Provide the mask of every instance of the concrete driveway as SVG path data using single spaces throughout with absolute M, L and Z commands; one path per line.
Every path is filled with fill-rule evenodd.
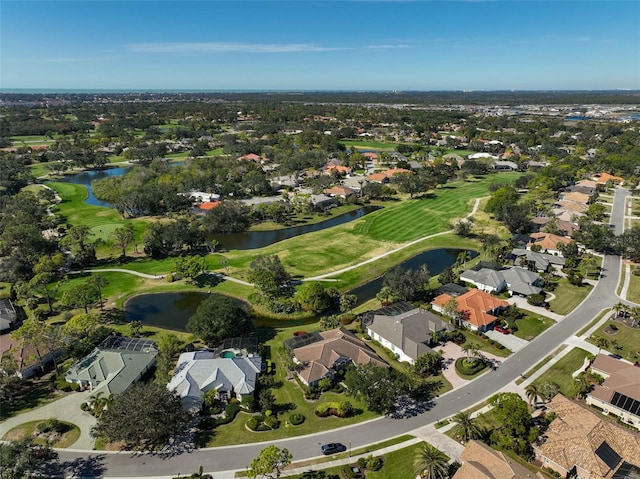
M 529 342 L 523 339 L 517 337 L 512 334 L 503 334 L 493 330 L 490 330 L 485 333 L 486 336 L 504 346 L 512 352 L 516 352 L 525 347 Z

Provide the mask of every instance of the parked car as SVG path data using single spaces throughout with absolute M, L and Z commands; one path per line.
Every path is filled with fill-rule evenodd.
M 511 331 L 508 329 L 504 328 L 500 326 L 495 326 L 494 329 L 496 331 L 503 334 L 510 334 Z
M 340 443 L 329 443 L 321 446 L 322 453 L 325 455 L 328 455 L 346 451 L 346 446 Z

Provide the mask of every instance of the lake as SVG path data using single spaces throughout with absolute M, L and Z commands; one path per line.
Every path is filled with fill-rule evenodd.
M 91 186 L 91 182 L 93 181 L 116 176 L 121 176 L 131 169 L 133 167 L 118 167 L 116 168 L 112 168 L 87 171 L 71 175 L 67 175 L 57 181 L 81 185 L 86 187 L 88 194 L 85 203 L 96 206 L 107 207 L 111 206 L 109 203 L 98 200 L 94 195 Z
M 184 292 L 180 293 L 158 293 L 142 294 L 129 299 L 124 306 L 126 321 L 141 321 L 144 325 L 179 331 L 185 331 L 187 320 L 196 312 L 198 305 L 210 294 L 203 292 Z M 412 257 L 399 265 L 404 269 L 415 269 L 426 263 L 432 275 L 437 275 L 446 268 L 454 264 L 460 252 L 465 251 L 460 249 L 435 249 Z M 358 296 L 358 304 L 373 298 L 378 293 L 382 286 L 384 277 L 379 277 L 349 292 Z M 473 258 L 479 254 L 475 251 L 467 250 Z

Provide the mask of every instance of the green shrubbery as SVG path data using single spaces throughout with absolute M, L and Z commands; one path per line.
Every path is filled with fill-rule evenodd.
M 467 358 L 461 357 L 456 360 L 455 365 L 456 371 L 461 374 L 467 376 L 472 376 L 476 374 L 486 368 L 486 364 L 484 360 L 478 359 L 473 362 L 469 362 Z
M 320 417 L 336 416 L 341 417 L 348 417 L 352 415 L 354 411 L 352 404 L 348 401 L 343 401 L 341 402 L 329 402 L 318 405 L 315 410 L 315 414 Z
M 302 424 L 305 420 L 305 416 L 299 413 L 294 413 L 290 415 L 289 419 L 289 423 L 295 426 Z

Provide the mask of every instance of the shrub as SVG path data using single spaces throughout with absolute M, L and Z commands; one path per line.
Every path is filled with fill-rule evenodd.
M 543 295 L 541 294 L 532 294 L 527 297 L 527 302 L 532 305 L 535 306 L 540 306 L 544 305 L 545 299 Z
M 348 417 L 352 415 L 353 413 L 353 405 L 348 401 L 344 401 L 339 404 L 337 411 L 339 416 L 342 417 Z
M 263 421 L 265 425 L 271 429 L 277 429 L 279 426 L 279 422 L 276 416 L 267 416 Z
M 346 464 L 348 465 L 343 466 L 342 471 L 343 477 L 350 478 L 355 478 L 359 477 L 359 473 L 355 472 L 350 465 Z
M 364 469 L 366 466 L 366 460 L 364 457 L 360 457 L 357 461 L 357 464 L 360 469 Z
M 250 430 L 255 431 L 256 431 L 260 422 L 259 418 L 257 416 L 253 416 L 247 421 L 246 425 Z
M 289 421 L 290 423 L 295 426 L 299 425 L 303 423 L 305 419 L 305 416 L 299 413 L 294 413 L 290 415 Z
M 477 373 L 485 368 L 486 364 L 482 360 L 478 360 L 474 363 L 467 363 L 466 358 L 462 357 L 456 360 L 455 365 L 456 369 L 459 373 L 464 375 L 471 376 Z
M 236 399 L 235 403 L 230 402 L 225 408 L 225 417 L 216 419 L 215 424 L 220 425 L 227 424 L 233 421 L 238 413 L 241 411 L 242 407 L 238 404 Z
M 382 468 L 383 462 L 381 458 L 379 457 L 373 456 L 371 455 L 366 458 L 366 468 L 375 471 L 377 471 Z
M 49 432 L 58 433 L 63 433 L 68 430 L 68 426 L 64 423 L 55 418 L 50 418 L 38 424 L 37 428 L 40 433 L 51 433 Z

